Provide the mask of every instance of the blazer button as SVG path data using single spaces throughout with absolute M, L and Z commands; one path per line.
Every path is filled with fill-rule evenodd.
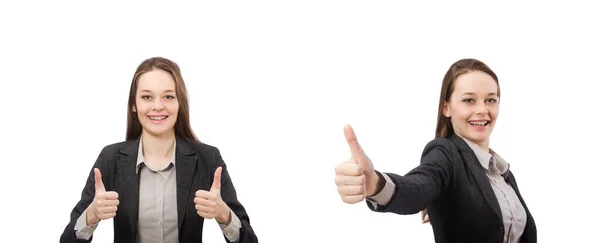
M 501 230 L 505 229 L 501 226 L 500 229 Z

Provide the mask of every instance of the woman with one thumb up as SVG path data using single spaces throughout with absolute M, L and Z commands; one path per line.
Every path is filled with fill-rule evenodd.
M 357 203 L 366 199 L 369 209 L 378 212 L 389 212 L 406 215 L 422 212 L 422 222 L 431 222 L 435 240 L 439 243 L 537 243 L 536 224 L 518 188 L 514 174 L 509 168 L 509 163 L 489 147 L 491 134 L 497 119 L 499 110 L 500 92 L 498 77 L 485 63 L 474 59 L 463 59 L 454 63 L 449 69 L 443 79 L 439 103 L 437 125 L 434 139 L 427 144 L 422 153 L 420 164 L 403 176 L 392 173 L 383 173 L 374 169 L 373 163 L 360 146 L 353 130 L 349 125 L 344 128 L 345 135 L 351 151 L 351 158 L 339 164 L 335 169 L 336 173 L 335 180 L 339 194 L 345 203 Z

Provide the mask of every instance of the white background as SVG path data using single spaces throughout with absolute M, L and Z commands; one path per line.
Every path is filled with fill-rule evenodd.
M 448 67 L 459 58 L 472 57 L 484 61 L 498 74 L 502 91 L 499 118 L 490 145 L 510 163 L 521 191 L 537 223 L 539 242 L 588 242 L 597 237 L 598 200 L 598 78 L 600 47 L 598 8 L 569 1 L 569 5 L 549 3 L 485 4 L 480 2 L 403 4 L 398 1 L 205 1 L 194 5 L 169 3 L 66 2 L 48 1 L 0 4 L 0 74 L 2 107 L 1 184 L 1 242 L 57 242 L 79 197 L 91 167 L 103 146 L 124 140 L 128 90 L 135 68 L 143 59 L 162 55 L 180 64 L 190 94 L 192 127 L 201 140 L 220 149 L 260 242 L 433 242 L 432 226 L 420 224 L 418 215 L 405 216 L 371 212 L 364 203 L 347 206 L 338 196 L 334 182 L 334 166 L 351 155 L 343 135 L 343 124 L 352 124 L 361 143 L 378 170 L 403 174 L 418 165 L 423 146 L 433 138 L 441 80 Z M 95 234 L 95 242 L 113 242 L 112 221 L 102 221 Z M 203 238 L 208 242 L 224 242 L 217 223 L 208 221 Z

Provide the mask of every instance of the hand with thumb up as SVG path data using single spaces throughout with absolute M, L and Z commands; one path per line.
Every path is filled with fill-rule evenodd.
M 357 203 L 362 201 L 367 197 L 372 196 L 378 190 L 379 178 L 375 171 L 372 163 L 361 147 L 357 140 L 355 133 L 350 125 L 346 125 L 344 128 L 344 132 L 346 140 L 350 147 L 351 153 L 351 158 L 337 165 L 335 169 L 336 174 L 335 181 L 339 193 L 343 201 L 349 204 Z
M 220 191 L 221 187 L 221 175 L 222 167 L 218 167 L 214 174 L 214 178 L 213 183 L 209 191 L 201 190 L 196 191 L 195 198 L 194 197 L 195 207 L 198 215 L 206 219 L 215 219 L 219 223 L 227 225 L 231 222 L 231 214 L 230 209 L 226 203 L 222 200 Z
M 109 191 L 107 192 L 102 181 L 102 178 L 100 170 L 94 167 L 95 189 L 95 196 L 92 202 L 88 207 L 86 213 L 87 224 L 90 225 L 100 222 L 98 221 L 112 218 L 116 216 L 116 212 L 118 208 L 119 202 L 118 197 L 118 193 L 114 191 Z

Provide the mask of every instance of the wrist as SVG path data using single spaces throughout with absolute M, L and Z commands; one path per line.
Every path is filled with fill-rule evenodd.
M 215 218 L 218 223 L 225 225 L 229 225 L 231 221 L 231 210 L 227 207 L 225 211 L 225 213 L 220 216 Z
M 95 212 L 92 207 L 88 207 L 86 210 L 86 222 L 87 226 L 94 225 L 92 224 L 96 224 L 99 222 L 99 218 L 97 217 Z
M 375 170 L 374 171 L 374 172 L 372 176 L 371 175 L 371 180 L 370 184 L 372 189 L 367 192 L 367 197 L 371 197 L 381 192 L 385 185 L 385 180 L 381 174 L 381 173 Z

